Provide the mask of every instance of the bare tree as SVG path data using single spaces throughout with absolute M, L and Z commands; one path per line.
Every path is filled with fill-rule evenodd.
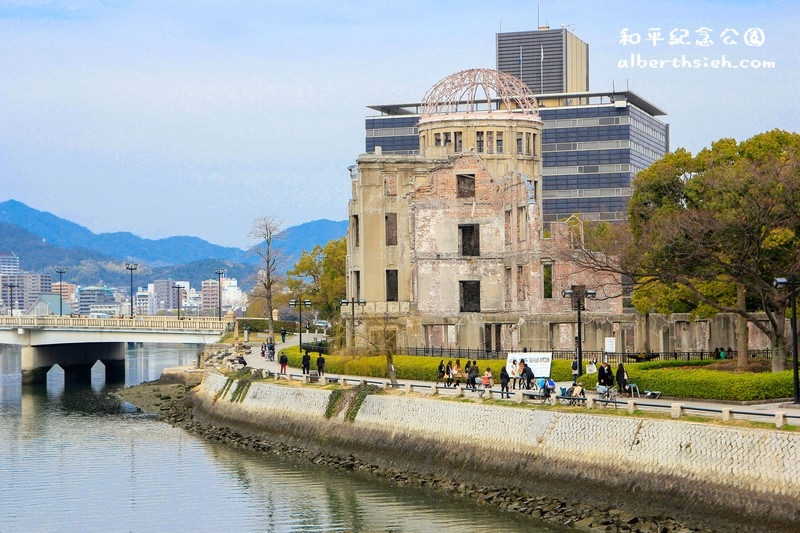
M 396 350 L 396 345 L 397 331 L 389 326 L 391 322 L 390 318 L 388 314 L 362 319 L 365 326 L 364 333 L 358 336 L 364 340 L 368 352 L 373 352 L 377 355 L 384 355 L 386 360 L 388 376 L 392 384 L 397 384 L 396 374 L 394 364 L 394 357 Z
M 252 252 L 263 260 L 263 267 L 259 273 L 257 279 L 258 291 L 265 301 L 265 313 L 268 320 L 270 337 L 274 336 L 273 306 L 272 298 L 280 277 L 278 273 L 287 264 L 287 259 L 280 249 L 276 248 L 276 241 L 280 239 L 280 234 L 282 230 L 282 222 L 274 216 L 265 216 L 254 220 L 249 236 L 259 242 L 252 248 Z

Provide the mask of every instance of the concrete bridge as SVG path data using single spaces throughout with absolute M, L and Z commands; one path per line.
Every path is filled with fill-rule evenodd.
M 226 329 L 228 322 L 208 317 L 183 317 L 180 321 L 176 317 L 162 316 L 127 318 L 106 318 L 36 317 L 32 316 L 14 317 L 2 316 L 0 320 L 0 358 L 16 357 L 17 353 L 21 349 L 21 370 L 23 383 L 41 382 L 45 380 L 47 371 L 56 364 L 62 367 L 67 375 L 72 372 L 87 372 L 96 361 L 101 360 L 106 367 L 107 377 L 114 378 L 121 370 L 124 377 L 124 361 L 127 342 L 208 344 L 217 342 Z

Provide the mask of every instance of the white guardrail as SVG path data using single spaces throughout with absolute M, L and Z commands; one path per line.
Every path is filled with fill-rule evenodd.
M 83 329 L 102 329 L 117 330 L 122 329 L 155 330 L 211 331 L 220 332 L 224 330 L 227 322 L 219 320 L 215 317 L 182 317 L 179 321 L 177 317 L 145 316 L 130 318 L 99 318 L 77 317 L 29 316 L 14 317 L 6 316 L 0 316 L 0 327 L 13 328 L 62 329 L 78 330 Z

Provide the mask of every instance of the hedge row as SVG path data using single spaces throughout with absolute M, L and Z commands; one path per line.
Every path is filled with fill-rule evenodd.
M 792 397 L 793 391 L 791 371 L 775 373 L 771 372 L 745 372 L 739 373 L 701 368 L 715 362 L 711 360 L 686 362 L 664 361 L 625 365 L 630 383 L 635 383 L 641 392 L 648 390 L 660 391 L 662 395 L 671 397 L 736 401 L 750 401 Z M 586 387 L 592 389 L 597 385 L 597 374 L 581 375 L 580 382 Z M 617 368 L 611 367 L 615 374 Z
M 793 392 L 791 371 L 754 373 L 736 373 L 701 368 L 715 361 L 659 361 L 625 364 L 630 382 L 638 384 L 640 391 L 658 390 L 665 396 L 687 398 L 744 401 L 791 397 Z M 326 356 L 326 370 L 331 373 L 384 378 L 388 378 L 385 356 L 332 356 Z M 440 357 L 395 355 L 394 360 L 397 379 L 435 381 Z M 571 360 L 553 360 L 551 375 L 555 381 L 571 381 Z M 497 379 L 502 362 L 496 359 L 477 359 L 479 367 L 483 372 L 489 366 Z M 288 356 L 290 366 L 301 367 L 301 356 L 298 346 L 282 350 Z M 597 383 L 597 374 L 586 374 L 580 377 L 581 384 L 593 390 Z M 312 368 L 318 355 L 312 352 Z M 467 363 L 463 360 L 462 367 Z
M 335 374 L 388 378 L 388 371 L 385 356 L 343 356 L 331 355 L 326 357 L 326 371 Z M 395 355 L 394 360 L 396 378 L 401 379 L 435 381 L 439 362 L 443 360 L 439 357 Z M 552 378 L 557 381 L 566 381 L 571 379 L 571 361 L 563 360 L 554 360 L 551 369 Z M 492 369 L 496 382 L 504 362 L 496 359 L 476 359 L 482 374 L 487 367 Z M 302 355 L 298 347 L 290 347 L 282 351 L 288 356 L 290 366 L 301 366 Z M 312 366 L 314 366 L 318 354 L 312 352 Z M 443 359 L 444 363 L 451 361 L 455 364 L 456 359 Z M 466 359 L 460 361 L 463 369 L 466 364 Z
M 269 322 L 264 319 L 253 319 L 243 318 L 238 320 L 240 329 L 240 331 L 246 326 L 251 332 L 268 332 L 269 326 Z M 293 321 L 281 321 L 277 320 L 273 321 L 275 334 L 283 328 L 287 330 L 287 332 L 293 333 L 297 333 L 297 323 Z

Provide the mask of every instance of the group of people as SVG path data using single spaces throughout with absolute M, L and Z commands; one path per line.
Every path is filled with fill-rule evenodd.
M 509 375 L 510 384 L 512 389 L 531 389 L 535 381 L 535 375 L 523 358 L 518 363 L 515 358 L 510 365 L 510 372 L 504 368 Z
M 301 359 L 302 372 L 305 376 L 310 374 L 311 355 L 309 354 L 309 350 L 306 349 Z M 323 376 L 325 368 L 325 359 L 322 353 L 320 352 L 316 360 L 317 370 L 319 376 Z
M 493 380 L 494 376 L 491 368 L 487 368 L 481 376 L 479 367 L 476 360 L 470 361 L 469 359 L 462 370 L 460 359 L 456 359 L 454 364 L 450 359 L 446 364 L 441 360 L 437 369 L 437 373 L 436 386 L 443 382 L 445 387 L 458 386 L 461 384 L 461 380 L 465 378 L 465 387 L 478 388 L 478 381 L 480 378 L 480 385 L 485 388 L 489 389 L 494 386 Z
M 268 361 L 274 361 L 275 355 L 275 345 L 271 338 L 266 342 L 262 343 L 261 348 L 261 357 L 268 357 Z
M 628 375 L 622 362 L 619 363 L 615 375 L 608 362 L 603 362 L 598 371 L 598 385 L 611 388 L 614 387 L 615 379 L 620 394 L 626 394 L 630 397 L 630 392 Z

